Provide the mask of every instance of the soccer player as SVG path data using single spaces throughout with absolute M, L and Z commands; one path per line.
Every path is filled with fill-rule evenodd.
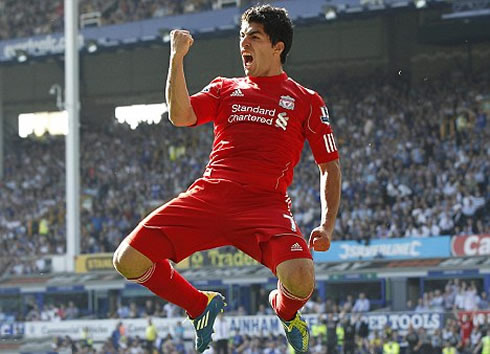
M 270 293 L 269 302 L 283 324 L 288 341 L 297 352 L 308 351 L 309 335 L 307 325 L 298 311 L 310 298 L 315 287 L 314 266 L 310 249 L 325 251 L 329 249 L 340 199 L 341 177 L 338 152 L 325 103 L 317 93 L 298 84 L 284 72 L 283 67 L 292 43 L 292 25 L 285 9 L 261 5 L 246 10 L 241 19 L 240 51 L 246 76 L 238 78 L 216 78 L 199 93 L 189 96 L 184 73 L 183 60 L 193 43 L 191 34 L 184 30 L 171 31 L 170 56 L 166 90 L 166 98 L 169 109 L 169 120 L 176 126 L 193 127 L 213 121 L 215 138 L 209 161 L 202 177 L 193 183 L 184 193 L 152 212 L 123 241 L 114 253 L 114 267 L 127 279 L 141 284 L 160 297 L 185 309 L 196 330 L 196 349 L 202 353 L 209 345 L 215 319 L 225 306 L 223 296 L 214 292 L 202 292 L 196 289 L 174 269 L 169 261 L 179 262 L 195 252 L 232 244 L 269 268 L 278 279 L 278 288 Z M 305 140 L 308 140 L 320 172 L 322 222 L 311 232 L 308 246 L 290 211 L 290 202 L 286 191 L 293 178 L 293 169 L 299 160 Z

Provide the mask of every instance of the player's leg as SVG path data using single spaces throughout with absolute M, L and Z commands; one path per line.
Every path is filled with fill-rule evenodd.
M 297 352 L 307 352 L 309 347 L 309 335 L 308 326 L 298 311 L 311 297 L 315 285 L 313 263 L 306 241 L 301 237 L 290 232 L 281 236 L 272 236 L 268 241 L 258 242 L 253 242 L 253 236 L 249 235 L 248 242 L 234 242 L 237 247 L 269 268 L 272 272 L 278 276 L 278 288 L 272 291 L 269 296 L 269 302 L 283 324 L 288 341 Z
M 288 341 L 297 352 L 306 352 L 308 348 L 309 335 L 306 323 L 299 315 L 298 310 L 310 299 L 314 286 L 314 274 L 312 256 L 306 243 L 289 210 L 290 199 L 279 194 L 267 192 L 248 185 L 235 188 L 236 200 L 240 201 L 237 207 L 229 212 L 232 217 L 230 237 L 232 244 L 269 268 L 279 278 L 278 289 L 271 292 L 270 298 L 272 307 L 280 318 L 286 333 Z
M 278 288 L 272 291 L 269 295 L 269 301 L 275 312 L 281 320 L 289 343 L 298 352 L 307 352 L 309 347 L 309 332 L 307 323 L 301 316 L 299 311 L 311 297 L 315 286 L 314 271 L 313 263 L 310 252 L 304 239 L 296 236 L 278 236 L 271 239 L 264 247 L 264 255 L 268 255 L 268 259 L 269 267 L 274 271 L 278 278 Z
M 227 232 L 223 228 L 222 216 L 224 212 L 220 208 L 219 200 L 223 192 L 218 184 L 198 180 L 189 190 L 153 212 L 123 241 L 114 254 L 114 266 L 125 277 L 146 287 L 158 296 L 179 306 L 186 310 L 196 329 L 196 349 L 202 353 L 208 346 L 211 339 L 212 329 L 216 316 L 224 308 L 224 299 L 220 294 L 212 292 L 201 292 L 194 287 L 174 269 L 169 261 L 179 262 L 195 252 L 225 245 L 227 240 L 221 235 Z
M 169 260 L 173 258 L 172 246 L 161 230 L 150 228 L 146 228 L 140 225 L 127 237 L 123 241 L 116 250 L 113 257 L 113 263 L 116 270 L 122 275 L 130 281 L 141 284 L 158 296 L 186 310 L 190 317 L 197 317 L 202 313 L 207 303 L 207 296 L 194 287 L 174 269 Z M 146 244 L 151 244 L 159 249 L 159 254 L 158 258 L 151 258 L 145 255 L 145 247 L 139 244 L 144 242 Z M 135 243 L 141 251 L 131 245 Z
M 314 269 L 313 260 L 306 258 L 301 258 L 297 259 L 292 259 L 284 261 L 276 267 L 276 274 L 278 278 L 278 288 L 271 296 L 271 302 L 276 313 L 284 320 L 292 320 L 296 315 L 297 311 L 303 307 L 312 295 L 315 286 Z

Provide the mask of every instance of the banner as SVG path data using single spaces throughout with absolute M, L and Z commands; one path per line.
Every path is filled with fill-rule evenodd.
M 20 322 L 6 321 L 0 321 L 0 339 L 9 339 L 22 338 L 24 334 L 24 323 Z
M 186 269 L 191 268 L 196 269 L 208 266 L 221 268 L 230 267 L 240 267 L 260 264 L 258 262 L 242 252 L 234 248 L 228 249 L 218 249 L 220 248 L 196 253 L 180 262 L 176 266 L 177 269 Z M 101 253 L 97 254 L 87 254 L 76 256 L 75 271 L 78 273 L 83 273 L 101 271 L 115 271 L 113 265 L 113 253 Z
M 225 248 L 227 249 L 218 248 L 210 250 L 196 253 L 188 258 L 190 268 L 199 268 L 207 266 L 223 268 L 221 267 L 240 267 L 260 264 L 257 261 L 235 248 Z
M 363 260 L 384 259 L 400 259 L 423 258 L 439 258 L 450 257 L 450 236 L 437 236 L 439 237 L 418 238 L 380 239 L 370 241 L 368 245 L 354 241 L 333 241 L 330 249 L 326 252 L 314 252 L 314 258 L 315 262 L 333 262 Z
M 25 322 L 25 338 L 30 339 L 63 336 L 67 335 L 76 340 L 82 339 L 82 332 L 83 328 L 87 328 L 94 341 L 104 341 L 109 337 L 116 328 L 119 322 L 123 324 L 126 335 L 133 337 L 138 336 L 145 339 L 145 332 L 148 321 L 145 319 L 109 319 L 105 320 L 74 320 L 58 322 Z M 277 316 L 225 316 L 225 318 L 230 324 L 231 331 L 235 331 L 245 335 L 265 335 L 272 334 L 277 335 L 282 333 L 282 326 Z M 152 322 L 156 326 L 157 332 L 159 337 L 164 337 L 169 333 L 175 336 L 175 330 L 179 322 L 184 327 L 184 339 L 193 339 L 195 334 L 194 328 L 190 321 L 179 318 L 172 319 L 162 318 L 152 318 Z M 318 315 L 305 315 L 305 319 L 309 322 L 310 326 L 316 323 L 318 319 Z
M 123 324 L 126 335 L 133 337 L 138 336 L 144 339 L 146 327 L 148 323 L 147 319 L 107 319 L 105 320 L 76 320 L 57 322 L 27 322 L 23 324 L 16 324 L 19 333 L 25 333 L 25 339 L 32 339 L 69 335 L 74 341 L 82 339 L 82 329 L 86 327 L 94 341 L 105 341 L 116 328 L 119 322 Z M 424 326 L 430 333 L 437 328 L 442 328 L 444 320 L 444 315 L 440 313 L 370 313 L 360 316 L 362 320 L 367 321 L 370 330 L 381 330 L 388 324 L 403 335 L 410 325 L 417 329 Z M 231 333 L 240 333 L 244 335 L 254 336 L 258 335 L 265 336 L 270 334 L 277 335 L 283 334 L 283 328 L 277 316 L 270 315 L 252 316 L 229 316 L 225 315 L 225 320 L 229 322 Z M 184 327 L 184 339 L 194 339 L 194 329 L 191 323 L 183 318 L 151 318 L 155 325 L 159 337 L 165 337 L 169 333 L 174 336 L 176 327 L 180 324 Z M 310 327 L 318 323 L 325 315 L 310 314 L 303 316 Z M 353 315 L 354 319 L 358 320 L 359 316 Z
M 421 327 L 424 328 L 430 332 L 438 328 L 442 328 L 444 324 L 444 315 L 441 313 L 430 312 L 424 313 L 419 313 L 412 312 L 408 313 L 371 313 L 361 316 L 362 320 L 367 321 L 370 331 L 375 330 L 383 330 L 386 324 L 389 324 L 391 328 L 398 331 L 403 335 L 408 329 L 410 325 L 416 330 Z
M 458 314 L 458 318 L 460 321 L 464 321 L 464 316 L 467 316 L 467 318 L 472 319 L 474 325 L 486 325 L 490 324 L 490 311 L 480 310 L 476 311 L 459 311 Z
M 490 255 L 490 234 L 481 234 L 477 235 L 472 235 L 456 236 L 452 237 L 451 242 L 451 252 L 453 256 L 486 256 Z
M 80 273 L 84 273 L 96 271 L 115 271 L 112 260 L 114 254 L 110 253 L 101 253 L 97 254 L 85 254 L 76 256 L 75 265 L 75 272 Z

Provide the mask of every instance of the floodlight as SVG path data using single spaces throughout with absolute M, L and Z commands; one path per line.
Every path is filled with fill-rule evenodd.
M 166 43 L 170 42 L 170 34 L 171 30 L 166 28 L 163 28 L 159 30 L 159 32 L 160 36 L 163 42 Z
M 140 123 L 157 124 L 161 121 L 162 115 L 168 111 L 168 106 L 164 103 L 159 104 L 145 104 L 126 106 L 120 106 L 115 108 L 115 117 L 117 122 L 121 124 L 126 123 L 132 128 L 130 129 L 135 129 Z
M 333 20 L 337 18 L 337 14 L 334 8 L 328 8 L 325 12 L 325 19 L 328 21 Z
M 16 50 L 15 53 L 16 58 L 19 63 L 22 63 L 27 61 L 28 57 L 28 55 L 26 51 L 24 50 Z
M 414 0 L 415 6 L 418 10 L 419 9 L 423 8 L 427 6 L 427 1 L 425 0 Z
M 86 46 L 87 52 L 90 53 L 95 53 L 98 49 L 98 44 L 96 40 L 88 40 Z
M 67 111 L 62 111 L 60 112 L 45 112 L 23 113 L 18 115 L 18 133 L 21 138 L 25 138 L 33 133 L 36 137 L 40 137 L 47 133 L 50 135 L 67 135 L 68 131 L 68 115 Z

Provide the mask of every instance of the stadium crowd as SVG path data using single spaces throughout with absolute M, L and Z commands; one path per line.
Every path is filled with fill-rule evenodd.
M 217 7 L 217 0 L 147 0 L 143 1 L 133 0 L 79 0 L 79 15 L 91 14 L 96 16 L 98 25 L 110 25 L 166 16 L 210 10 Z M 0 0 L 0 40 L 54 33 L 63 31 L 64 0 L 25 0 L 21 1 L 11 0 Z
M 476 286 L 474 282 L 465 283 L 461 278 L 447 281 L 444 287 L 447 293 L 441 296 L 439 289 L 424 293 L 423 299 L 427 306 L 412 308 L 407 304 L 407 313 L 428 315 L 440 313 L 442 317 L 427 328 L 407 328 L 398 321 L 398 328 L 388 321 L 383 327 L 369 328 L 373 322 L 364 319 L 365 314 L 372 310 L 369 299 L 363 293 L 359 293 L 356 300 L 350 295 L 343 299 L 323 299 L 317 295 L 302 309 L 303 314 L 320 314 L 320 321 L 311 326 L 312 339 L 311 353 L 393 353 L 442 353 L 443 348 L 451 348 L 457 353 L 479 354 L 481 349 L 482 339 L 487 336 L 488 324 L 473 321 L 474 310 L 488 310 L 488 300 L 475 294 Z M 145 297 L 143 302 L 135 298 L 127 305 L 120 304 L 115 312 L 107 314 L 114 319 L 128 319 L 145 318 L 149 320 L 146 332 L 146 338 L 140 338 L 120 321 L 105 342 L 97 344 L 99 353 L 145 353 L 150 346 L 160 353 L 193 353 L 191 340 L 184 338 L 183 322 L 178 322 L 169 333 L 158 333 L 150 319 L 155 318 L 184 318 L 185 314 L 170 304 L 163 304 L 160 299 L 153 297 Z M 216 341 L 225 339 L 231 353 L 265 353 L 270 354 L 289 353 L 283 336 L 250 336 L 238 332 L 220 317 L 216 324 Z M 82 311 L 70 300 L 67 305 L 51 303 L 41 310 L 33 302 L 30 310 L 25 317 L 25 321 L 47 321 L 52 322 L 85 318 L 93 318 L 93 315 L 81 315 Z M 74 352 L 90 353 L 95 346 L 88 328 L 84 328 L 81 340 L 77 341 L 67 337 L 56 338 L 52 347 L 60 352 L 69 348 Z M 272 314 L 269 305 L 259 301 L 256 311 L 248 312 L 241 306 L 225 313 L 225 317 L 232 315 L 263 315 Z M 264 297 L 267 292 L 261 288 L 258 298 Z M 4 317 L 0 308 L 0 321 Z M 375 311 L 373 315 L 384 313 Z M 440 322 L 437 328 L 432 325 Z M 473 303 L 471 298 L 478 298 Z M 392 348 L 400 350 L 392 352 Z
M 490 214 L 486 212 L 490 195 L 489 181 L 490 169 L 490 131 L 487 115 L 479 106 L 490 88 L 489 73 L 483 73 L 470 79 L 458 74 L 439 80 L 428 80 L 412 88 L 401 79 L 373 77 L 359 80 L 333 80 L 321 91 L 330 107 L 333 125 L 340 149 L 343 173 L 342 198 L 335 235 L 336 239 L 353 240 L 367 243 L 374 238 L 419 237 L 484 233 L 490 230 Z M 83 253 L 111 252 L 121 240 L 151 209 L 177 195 L 202 174 L 212 142 L 211 125 L 188 129 L 177 129 L 165 119 L 156 126 L 140 126 L 134 131 L 115 122 L 96 131 L 81 127 L 82 234 L 81 245 Z M 41 258 L 22 262 L 19 257 L 65 253 L 64 194 L 64 138 L 44 137 L 40 139 L 20 139 L 12 144 L 5 157 L 5 177 L 0 183 L 0 258 L 11 274 L 24 274 L 42 271 L 46 265 Z M 296 221 L 306 235 L 320 219 L 318 173 L 307 146 L 302 160 L 296 168 L 294 182 L 289 191 Z
M 470 317 L 448 318 L 442 326 L 431 330 L 422 327 L 394 328 L 389 322 L 381 329 L 370 330 L 368 322 L 354 316 L 342 316 L 332 313 L 321 316 L 321 321 L 311 327 L 310 353 L 395 354 L 405 353 L 410 354 L 414 353 L 427 354 L 457 353 L 480 354 L 486 341 L 490 340 L 490 330 L 486 325 L 474 324 Z M 172 333 L 158 333 L 150 318 L 146 330 L 146 339 L 133 334 L 122 322 L 118 323 L 99 351 L 95 350 L 95 346 L 89 331 L 84 328 L 82 340 L 74 341 L 69 337 L 55 338 L 53 349 L 58 350 L 68 349 L 72 352 L 91 353 L 130 353 L 134 354 L 153 353 L 176 353 L 181 354 L 194 353 L 191 342 L 183 337 L 184 329 L 180 322 Z M 214 341 L 211 348 L 204 353 L 211 354 L 217 353 L 218 343 L 223 342 L 228 349 L 227 353 L 262 354 L 283 354 L 294 353 L 288 347 L 284 336 L 265 335 L 248 335 L 231 328 L 225 318 L 219 318 L 215 325 Z
M 444 312 L 456 310 L 468 311 L 487 310 L 490 308 L 487 294 L 484 290 L 480 292 L 475 281 L 467 282 L 457 278 L 450 280 L 442 289 L 438 288 L 423 293 L 416 303 L 410 299 L 407 304 L 407 309 L 418 312 L 425 312 L 429 311 Z
M 115 308 L 110 308 L 107 313 L 89 313 L 84 306 L 72 300 L 62 303 L 50 300 L 40 309 L 35 301 L 30 301 L 24 314 L 19 314 L 11 321 L 45 321 L 56 322 L 65 320 L 102 318 L 123 319 L 130 319 L 151 317 L 166 318 L 185 317 L 183 310 L 172 304 L 157 298 L 143 296 L 135 298 L 127 298 L 117 297 Z M 408 299 L 405 310 L 413 312 L 422 313 L 426 312 L 449 313 L 461 311 L 486 311 L 490 309 L 489 301 L 485 291 L 479 291 L 484 286 L 475 282 L 456 278 L 449 281 L 441 289 L 437 287 L 430 291 L 422 292 L 420 298 Z M 316 293 L 301 311 L 305 314 L 323 314 L 332 313 L 343 317 L 350 314 L 361 314 L 375 310 L 381 310 L 379 306 L 371 306 L 371 302 L 364 292 L 360 292 L 355 300 L 352 293 L 340 299 L 328 296 L 325 300 Z M 246 315 L 274 315 L 268 301 L 268 292 L 262 287 L 256 294 L 256 305 L 252 308 L 247 309 L 238 303 L 231 303 L 227 311 L 229 314 L 241 316 Z M 0 306 L 0 319 L 5 319 L 12 313 L 2 311 Z

